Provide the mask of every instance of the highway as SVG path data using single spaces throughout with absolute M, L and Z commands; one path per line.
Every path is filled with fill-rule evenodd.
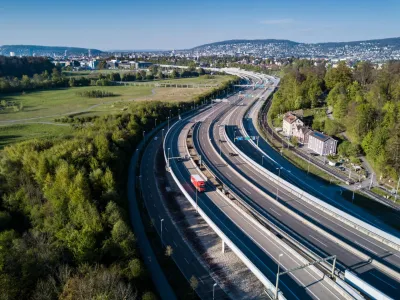
M 208 185 L 208 190 L 204 193 L 198 193 L 198 205 L 218 226 L 252 262 L 271 282 L 275 282 L 275 276 L 279 254 L 284 254 L 281 258 L 281 266 L 283 270 L 303 264 L 289 252 L 287 245 L 277 244 L 275 240 L 271 238 L 267 232 L 252 222 L 247 217 L 232 206 L 226 199 L 216 192 L 212 186 Z M 324 299 L 341 299 L 342 297 L 338 292 L 336 285 L 331 286 L 332 281 L 312 268 L 299 270 L 292 274 L 282 276 L 280 286 L 284 295 L 290 299 L 303 299 L 307 298 Z M 169 152 L 169 157 L 186 156 L 186 138 L 189 128 L 193 126 L 189 121 L 182 121 L 174 127 L 166 139 L 166 143 L 165 150 Z M 176 176 L 194 200 L 196 197 L 196 193 L 190 182 L 190 174 L 197 174 L 197 170 L 191 161 L 180 162 L 174 159 L 170 159 L 170 166 Z M 196 116 L 196 121 L 203 121 L 201 124 L 206 124 L 222 110 L 229 106 L 229 104 L 222 103 L 215 106 L 211 112 L 209 117 L 205 119 L 204 114 Z
M 160 130 L 155 137 L 150 141 L 145 150 L 141 160 L 140 171 L 140 180 L 142 193 L 149 216 L 154 222 L 154 226 L 160 235 L 161 227 L 161 220 L 164 220 L 162 225 L 163 229 L 163 242 L 165 246 L 170 245 L 173 249 L 172 257 L 188 282 L 193 275 L 199 280 L 199 287 L 195 290 L 201 299 L 208 299 L 212 297 L 213 291 L 214 280 L 210 275 L 210 271 L 203 266 L 199 261 L 196 255 L 183 239 L 181 232 L 177 230 L 176 225 L 167 213 L 166 208 L 163 203 L 166 201 L 165 196 L 161 191 L 157 183 L 159 175 L 157 169 L 157 155 L 162 154 L 162 133 Z M 215 292 L 215 299 L 227 299 L 228 297 L 220 287 L 216 285 Z
M 212 129 L 207 121 L 201 125 L 198 132 L 199 140 L 196 146 L 201 153 L 203 160 L 208 162 L 216 173 L 221 175 L 224 182 L 230 187 L 235 190 L 246 199 L 250 201 L 267 216 L 291 229 L 289 234 L 297 233 L 296 237 L 301 236 L 304 242 L 322 256 L 337 255 L 340 263 L 338 268 L 350 268 L 368 282 L 377 287 L 388 295 L 395 296 L 398 291 L 398 282 L 370 265 L 367 260 L 363 259 L 340 246 L 325 235 L 313 230 L 283 210 L 273 200 L 266 201 L 265 193 L 275 198 L 277 187 L 248 166 L 246 162 L 238 156 L 232 157 L 228 154 L 234 152 L 227 143 L 221 143 L 215 142 L 223 139 L 220 125 L 221 121 L 228 126 L 228 130 L 233 138 L 235 128 L 243 117 L 247 106 L 235 106 L 232 111 L 225 114 Z M 398 270 L 400 254 L 391 249 L 389 251 L 386 246 L 379 245 L 378 242 L 358 232 L 354 232 L 336 220 L 324 215 L 319 211 L 282 191 L 279 195 L 280 203 L 284 204 L 311 221 L 331 234 L 336 236 L 341 240 L 374 258 L 379 258 L 393 269 Z M 223 157 L 239 174 L 237 174 L 227 167 L 214 148 L 218 149 L 221 145 Z M 248 151 L 249 142 L 236 142 L 238 146 L 242 147 L 242 151 Z M 248 106 L 253 99 L 247 99 L 244 101 Z M 207 137 L 211 133 L 212 141 Z M 262 160 L 258 152 L 258 161 Z M 239 136 L 241 133 L 237 131 L 235 135 Z M 266 158 L 264 163 L 268 163 Z

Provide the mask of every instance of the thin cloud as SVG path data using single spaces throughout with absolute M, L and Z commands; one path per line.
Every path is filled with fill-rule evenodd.
M 261 24 L 272 25 L 286 24 L 293 23 L 293 19 L 283 18 L 285 19 L 278 19 L 264 20 L 260 22 Z

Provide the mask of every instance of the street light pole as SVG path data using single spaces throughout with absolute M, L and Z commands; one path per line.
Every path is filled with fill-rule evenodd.
M 161 226 L 160 224 L 161 230 L 161 238 L 162 246 L 164 244 L 163 241 L 163 234 L 162 236 L 163 230 L 163 225 L 162 227 L 164 219 L 161 219 Z
M 395 197 L 395 201 L 397 201 L 397 198 L 399 186 L 400 181 L 400 177 L 399 175 L 398 183 L 397 184 Z
M 162 130 L 162 140 L 164 144 L 164 127 Z
M 262 167 L 263 165 L 264 154 L 262 157 Z
M 278 267 L 276 281 L 275 295 L 275 299 L 278 299 L 278 288 L 279 280 L 280 264 L 280 258 L 284 255 L 282 254 L 283 253 L 279 254 L 278 261 Z
M 157 126 L 157 118 L 155 118 L 155 129 Z
M 369 187 L 369 190 L 371 190 L 372 185 L 373 181 L 374 173 L 372 173 L 371 179 Z
M 170 129 L 169 122 L 170 118 L 168 116 L 168 131 Z
M 143 131 L 143 135 L 144 143 L 146 142 L 145 137 L 145 131 Z
M 170 148 L 168 148 L 168 161 L 167 166 L 169 169 L 170 165 Z
M 217 285 L 217 283 L 214 283 L 213 288 L 213 300 L 215 299 L 215 288 Z
M 277 186 L 276 200 L 278 201 L 279 188 L 280 180 L 280 172 L 282 168 L 282 167 L 278 168 L 275 168 L 278 170 L 279 174 L 278 177 L 279 175 Z
M 198 214 L 198 196 L 197 191 L 198 193 L 197 186 L 195 189 L 196 193 L 195 191 L 196 195 L 196 211 Z

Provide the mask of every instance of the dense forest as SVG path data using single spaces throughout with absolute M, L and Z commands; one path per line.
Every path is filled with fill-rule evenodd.
M 400 159 L 399 155 L 400 137 L 400 61 L 392 61 L 385 64 L 381 68 L 377 68 L 368 62 L 360 62 L 350 69 L 343 61 L 334 68 L 304 60 L 299 60 L 286 67 L 279 89 L 274 96 L 270 112 L 273 119 L 290 110 L 324 107 L 329 107 L 333 109 L 333 119 L 328 118 L 324 108 L 314 115 L 313 128 L 334 135 L 344 137 L 338 134 L 344 131 L 344 136 L 350 140 L 339 145 L 339 153 L 354 155 L 364 152 L 378 174 L 395 179 L 400 175 Z
M 143 130 L 150 130 L 155 118 L 162 119 L 170 109 L 177 112 L 177 105 L 153 103 L 138 103 L 131 107 L 132 112 L 123 115 L 98 118 L 77 128 L 73 136 L 60 140 L 34 140 L 6 147 L 0 154 L 0 299 L 135 299 L 152 288 L 150 279 L 144 268 L 135 245 L 135 237 L 130 227 L 127 212 L 126 193 L 126 169 L 131 155 L 142 136 Z
M 54 66 L 47 58 L 43 57 L 10 57 L 0 56 L 0 77 L 15 77 L 20 78 L 24 75 L 31 77 L 35 74 L 40 74 L 46 71 L 51 72 Z
M 156 119 L 161 122 L 170 114 L 176 115 L 189 109 L 193 102 L 172 103 L 166 102 L 134 102 L 124 114 L 84 119 L 72 123 L 75 128 L 74 133 L 67 138 L 37 139 L 5 147 L 0 153 L 0 299 L 154 299 L 152 281 L 145 269 L 135 242 L 135 236 L 130 226 L 126 193 L 127 169 L 132 154 L 143 135 L 143 131 L 151 131 Z M 51 85 L 67 81 L 69 86 L 92 84 L 92 78 L 65 78 L 55 67 L 51 74 L 46 71 L 31 78 L 24 76 L 19 81 L 25 88 L 30 86 L 34 80 Z M 196 104 L 215 96 L 219 91 L 229 89 L 236 79 L 232 79 L 219 87 L 192 99 Z M 114 79 L 115 73 L 108 77 L 101 75 L 95 80 L 107 82 Z

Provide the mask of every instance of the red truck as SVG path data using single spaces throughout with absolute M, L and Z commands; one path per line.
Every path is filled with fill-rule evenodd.
M 191 175 L 191 181 L 194 186 L 197 190 L 199 192 L 204 192 L 205 190 L 205 183 L 204 181 L 199 175 L 195 174 L 196 175 Z

